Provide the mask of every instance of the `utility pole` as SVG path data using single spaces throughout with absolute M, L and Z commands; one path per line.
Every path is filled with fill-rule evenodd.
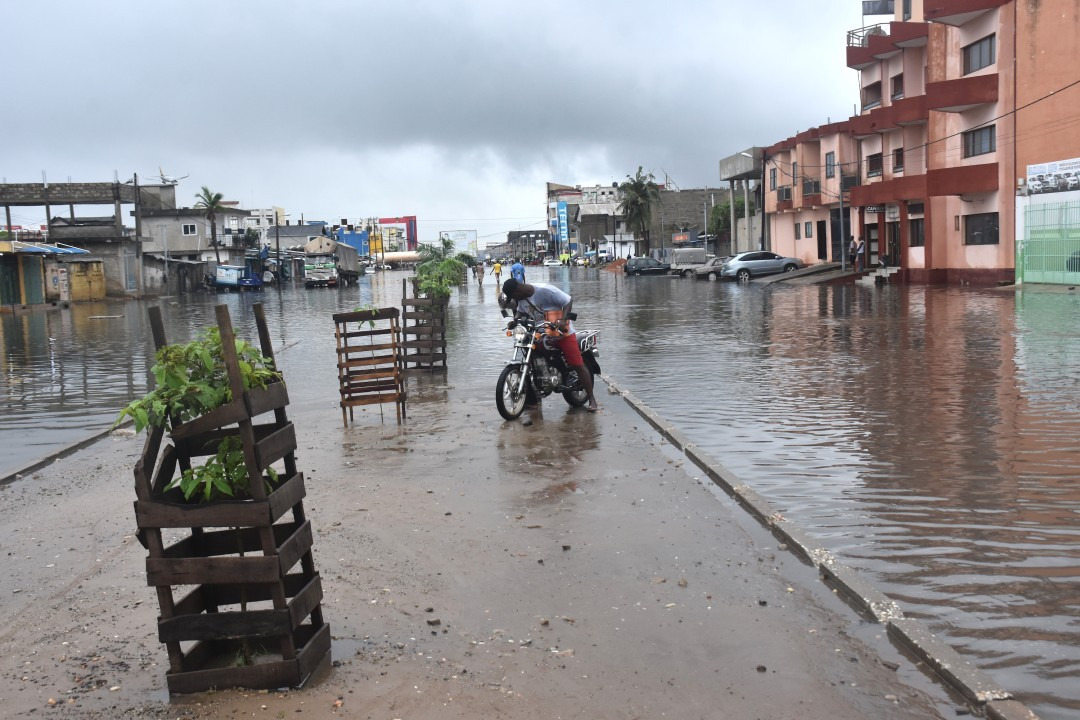
M 274 216 L 275 238 L 277 260 L 278 276 L 278 281 L 279 287 L 284 276 L 284 267 L 282 261 L 280 246 L 280 236 L 279 223 L 276 210 L 271 209 Z
M 843 193 L 844 177 L 842 164 L 838 164 L 840 186 L 839 195 L 840 234 L 840 248 L 842 271 L 847 271 L 846 260 L 848 252 L 848 244 L 845 230 Z
M 169 256 L 166 227 L 165 225 L 159 225 L 162 234 L 164 254 L 164 287 L 166 297 L 169 293 Z

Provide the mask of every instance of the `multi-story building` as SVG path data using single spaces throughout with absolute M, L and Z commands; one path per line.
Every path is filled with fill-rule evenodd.
M 1052 183 L 1054 192 L 1077 192 L 1077 197 L 1059 196 L 1055 206 L 1080 199 L 1080 129 L 1071 119 L 1080 97 L 1080 55 L 1070 30 L 1080 24 L 1080 8 L 1074 0 L 934 0 L 901 0 L 893 22 L 848 32 L 847 65 L 859 72 L 862 112 L 846 121 L 817 127 L 765 149 L 766 211 L 771 248 L 807 261 L 840 260 L 850 236 L 864 237 L 870 262 L 899 268 L 899 278 L 910 281 L 990 284 L 1014 280 L 1025 246 L 1032 261 L 1031 276 L 1045 282 L 1058 263 L 1064 272 L 1073 251 L 1080 252 L 1075 220 L 1049 221 L 1044 194 Z M 1018 209 L 1032 219 L 1026 224 Z

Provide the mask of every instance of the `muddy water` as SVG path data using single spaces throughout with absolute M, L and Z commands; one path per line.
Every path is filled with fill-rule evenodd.
M 573 293 L 582 328 L 601 328 L 601 366 L 850 565 L 859 569 L 905 608 L 1046 718 L 1075 717 L 1080 708 L 1080 443 L 1080 296 L 1030 290 L 1021 293 L 938 288 L 756 287 L 558 268 L 529 270 Z M 111 303 L 2 318 L 4 348 L 0 378 L 0 469 L 15 467 L 110 422 L 119 406 L 144 390 L 151 349 L 145 303 Z M 213 302 L 227 303 L 239 334 L 253 337 L 252 302 L 263 301 L 294 403 L 320 403 L 337 412 L 331 312 L 399 302 L 402 274 L 384 272 L 343 291 L 281 290 L 255 295 L 163 299 L 160 303 L 171 341 L 185 340 L 213 319 Z M 492 277 L 483 288 L 463 287 L 451 304 L 450 373 L 495 378 L 510 349 L 497 313 Z

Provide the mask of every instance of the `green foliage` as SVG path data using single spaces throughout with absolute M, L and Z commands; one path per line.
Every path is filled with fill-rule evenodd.
M 456 257 L 451 257 L 454 248 L 452 239 L 441 237 L 439 245 L 422 245 L 419 251 L 421 260 L 416 269 L 416 286 L 419 293 L 424 296 L 435 298 L 449 297 L 451 288 L 464 282 L 466 264 Z
M 259 231 L 253 228 L 247 228 L 243 235 L 243 242 L 246 248 L 253 249 L 258 248 L 261 237 Z
M 203 464 L 184 471 L 167 486 L 166 490 L 179 488 L 187 501 L 196 496 L 199 502 L 209 502 L 225 498 L 236 498 L 249 492 L 249 482 L 241 440 L 236 436 L 229 436 L 220 443 L 216 454 Z M 268 468 L 267 492 L 269 493 L 279 481 L 278 473 L 272 468 Z
M 164 427 L 171 417 L 175 422 L 186 422 L 232 401 L 232 395 L 225 365 L 223 348 L 218 328 L 208 328 L 197 339 L 185 345 L 166 345 L 156 353 L 156 363 L 151 369 L 156 382 L 155 389 L 123 409 L 117 419 L 116 425 L 128 416 L 134 419 L 136 432 L 140 432 L 147 426 Z M 236 339 L 235 344 L 244 390 L 264 386 L 282 377 L 256 347 L 242 340 Z
M 467 267 L 471 267 L 479 263 L 478 258 L 467 252 L 460 252 L 453 257 Z
M 353 312 L 369 312 L 373 317 L 366 321 L 370 328 L 375 328 L 375 323 L 374 316 L 377 314 L 378 310 L 375 306 L 369 303 L 365 305 L 354 308 Z
M 211 246 L 214 247 L 217 264 L 221 264 L 216 228 L 216 214 L 225 209 L 223 203 L 223 194 L 210 191 L 207 186 L 202 186 L 200 192 L 195 195 L 197 201 L 194 206 L 197 209 L 203 210 L 207 218 L 211 224 Z
M 708 232 L 716 234 L 726 231 L 730 231 L 731 214 L 731 205 L 730 200 L 715 206 L 710 210 L 709 225 Z M 744 216 L 744 198 L 738 195 L 735 199 L 736 221 Z M 756 210 L 753 200 L 751 198 L 750 207 L 750 215 L 753 216 Z
M 659 186 L 655 182 L 653 174 L 643 174 L 643 169 L 640 165 L 634 177 L 627 175 L 627 180 L 619 185 L 619 190 L 623 198 L 620 204 L 619 211 L 625 216 L 627 224 L 649 244 L 648 230 L 652 217 L 654 208 L 660 204 Z

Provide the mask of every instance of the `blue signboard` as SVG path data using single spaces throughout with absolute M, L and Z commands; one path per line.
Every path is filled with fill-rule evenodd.
M 564 201 L 558 201 L 557 206 L 558 229 L 559 245 L 562 248 L 567 248 L 569 240 L 568 229 L 568 216 L 567 203 Z

